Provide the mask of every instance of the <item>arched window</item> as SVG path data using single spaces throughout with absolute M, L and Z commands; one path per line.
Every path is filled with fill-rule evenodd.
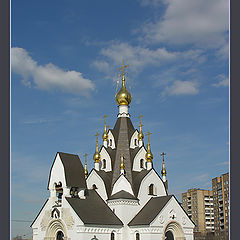
M 138 233 L 136 233 L 136 240 L 140 240 L 140 234 Z
M 56 240 L 64 240 L 64 235 L 62 231 L 58 231 L 56 236 Z
M 150 184 L 149 189 L 149 195 L 154 195 L 154 184 Z
M 63 193 L 62 183 L 61 182 L 57 183 L 59 184 L 55 183 L 56 194 L 58 198 L 58 201 L 61 202 Z
M 113 231 L 111 234 L 111 240 L 115 240 L 115 235 Z
M 112 146 L 112 139 L 110 139 L 110 146 Z
M 135 146 L 139 145 L 138 144 L 138 140 L 136 138 L 135 140 Z
M 93 191 L 94 190 L 98 188 L 97 187 L 94 183 L 92 186 Z
M 102 162 L 103 166 L 102 164 L 102 169 L 105 169 L 106 167 L 106 160 L 104 158 Z
M 144 160 L 142 158 L 140 161 L 140 168 L 144 168 Z

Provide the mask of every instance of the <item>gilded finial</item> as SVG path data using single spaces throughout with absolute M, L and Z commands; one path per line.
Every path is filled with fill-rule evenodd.
M 95 136 L 97 137 L 96 144 L 96 149 L 95 153 L 93 157 L 93 159 L 96 163 L 100 162 L 101 156 L 99 152 L 98 139 L 99 134 L 97 131 L 97 134 Z
M 84 168 L 85 179 L 88 175 L 87 164 L 87 155 L 89 154 L 85 153 L 84 158 L 85 156 L 85 170 Z
M 117 70 L 122 71 L 122 73 L 120 74 L 122 77 L 122 84 L 120 89 L 116 95 L 115 97 L 118 104 L 119 105 L 128 105 L 126 106 L 130 105 L 131 101 L 131 95 L 126 88 L 125 79 L 126 72 L 125 71 L 125 67 L 126 69 L 129 65 L 130 64 L 124 65 L 124 59 L 123 62 L 123 66 Z
M 140 114 L 138 118 L 140 119 L 140 123 L 138 137 L 139 140 L 143 140 L 144 136 L 143 132 L 142 131 L 142 126 L 145 126 L 142 124 L 141 117 L 142 117 L 144 116 Z
M 149 132 L 145 135 L 148 136 L 147 153 L 146 151 L 145 157 L 148 162 L 151 162 L 153 158 L 153 155 L 150 148 L 150 142 L 149 137 L 152 133 Z
M 163 152 L 162 154 L 161 152 L 161 156 L 163 156 L 163 160 L 162 171 L 161 172 L 162 176 L 166 176 L 167 173 L 165 167 L 164 155 L 165 157 L 166 153 Z
M 104 132 L 102 136 L 103 140 L 103 141 L 107 141 L 108 139 L 107 127 L 106 123 L 106 119 L 107 115 L 105 113 L 104 117 L 105 119 Z

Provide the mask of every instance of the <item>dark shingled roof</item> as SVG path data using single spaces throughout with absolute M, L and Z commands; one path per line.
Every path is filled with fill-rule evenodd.
M 116 144 L 116 153 L 113 165 L 113 173 L 112 186 L 116 180 L 119 176 L 120 172 L 120 167 L 121 149 L 122 149 L 125 162 L 125 167 L 126 175 L 125 175 L 129 182 L 132 184 L 132 163 L 133 159 L 131 158 L 130 151 L 130 143 L 131 137 L 135 131 L 135 130 L 129 117 L 121 117 L 119 118 L 118 118 L 114 127 L 112 131 Z
M 146 204 L 138 213 L 129 223 L 128 225 L 130 226 L 145 225 L 149 225 L 156 217 L 166 204 L 173 196 L 174 195 L 167 195 L 169 196 L 154 197 L 149 200 Z
M 64 167 L 65 172 L 66 184 L 67 186 L 83 188 L 87 188 L 86 183 L 84 172 L 84 169 L 82 164 L 78 155 L 60 152 L 58 152 L 59 155 Z M 51 168 L 49 179 L 50 180 L 52 168 L 54 164 L 54 162 Z
M 111 194 L 112 186 L 111 187 L 112 177 L 112 172 L 106 172 L 103 170 L 96 171 L 94 168 L 94 172 L 95 170 L 97 174 L 101 177 L 104 182 L 108 198 Z
M 95 190 L 88 190 L 88 194 L 85 199 L 75 198 L 66 197 L 67 200 L 76 213 L 79 217 L 84 223 L 84 224 L 103 225 L 115 225 L 122 226 L 123 224 L 121 221 L 113 212 L 97 193 Z
M 139 172 L 135 171 L 132 172 L 133 178 L 133 190 L 136 197 L 138 196 L 138 192 L 139 192 L 140 185 L 143 179 L 151 170 L 151 169 L 149 170 L 143 170 Z
M 127 192 L 123 190 L 121 191 L 120 191 L 110 197 L 109 200 L 118 199 L 131 199 L 138 200 L 137 198 L 128 192 Z

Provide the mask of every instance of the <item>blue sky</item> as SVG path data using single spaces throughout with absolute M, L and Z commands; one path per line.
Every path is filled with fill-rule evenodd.
M 102 133 L 104 125 L 104 114 L 108 115 L 107 122 L 112 128 L 115 123 L 118 110 L 114 97 L 117 89 L 118 71 L 123 59 L 130 65 L 127 78 L 127 86 L 133 96 L 130 108 L 131 119 L 136 129 L 139 124 L 137 116 L 143 115 L 144 132 L 149 131 L 153 133 L 150 137 L 151 146 L 154 157 L 153 163 L 157 171 L 161 170 L 161 152 L 166 152 L 166 166 L 170 193 L 175 193 L 181 201 L 180 193 L 194 187 L 211 189 L 211 179 L 228 171 L 229 147 L 229 138 L 228 33 L 228 1 L 224 0 L 180 0 L 90 1 L 64 0 L 40 1 L 16 1 L 12 2 L 12 34 L 11 65 L 12 69 L 11 88 L 11 108 L 12 188 L 12 220 L 33 220 L 48 196 L 47 184 L 50 167 L 57 151 L 79 154 L 82 160 L 85 153 L 89 154 L 88 160 L 89 168 L 93 167 L 92 155 L 95 149 L 95 135 L 97 131 Z M 12 236 L 27 234 L 31 234 L 30 223 L 12 222 Z

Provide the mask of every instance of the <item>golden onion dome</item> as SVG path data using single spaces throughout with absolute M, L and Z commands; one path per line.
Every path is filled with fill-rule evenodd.
M 139 140 L 143 140 L 144 136 L 143 132 L 140 130 L 138 134 L 138 138 Z
M 101 156 L 99 152 L 99 151 L 96 150 L 96 151 L 93 157 L 94 162 L 99 163 L 101 158 Z
M 153 155 L 150 149 L 150 144 L 147 144 L 147 151 L 145 155 L 145 157 L 147 161 L 147 162 L 151 162 L 153 158 Z
M 102 136 L 103 140 L 103 141 L 107 141 L 108 139 L 108 135 L 106 131 L 105 130 Z
M 162 176 L 166 176 L 167 173 L 165 168 L 163 168 L 161 172 Z
M 130 93 L 129 92 L 126 88 L 125 81 L 125 76 L 123 76 L 122 79 L 122 84 L 121 88 L 118 92 L 115 97 L 116 99 L 117 104 L 120 105 L 128 105 L 126 106 L 130 105 L 131 101 L 132 98 Z

